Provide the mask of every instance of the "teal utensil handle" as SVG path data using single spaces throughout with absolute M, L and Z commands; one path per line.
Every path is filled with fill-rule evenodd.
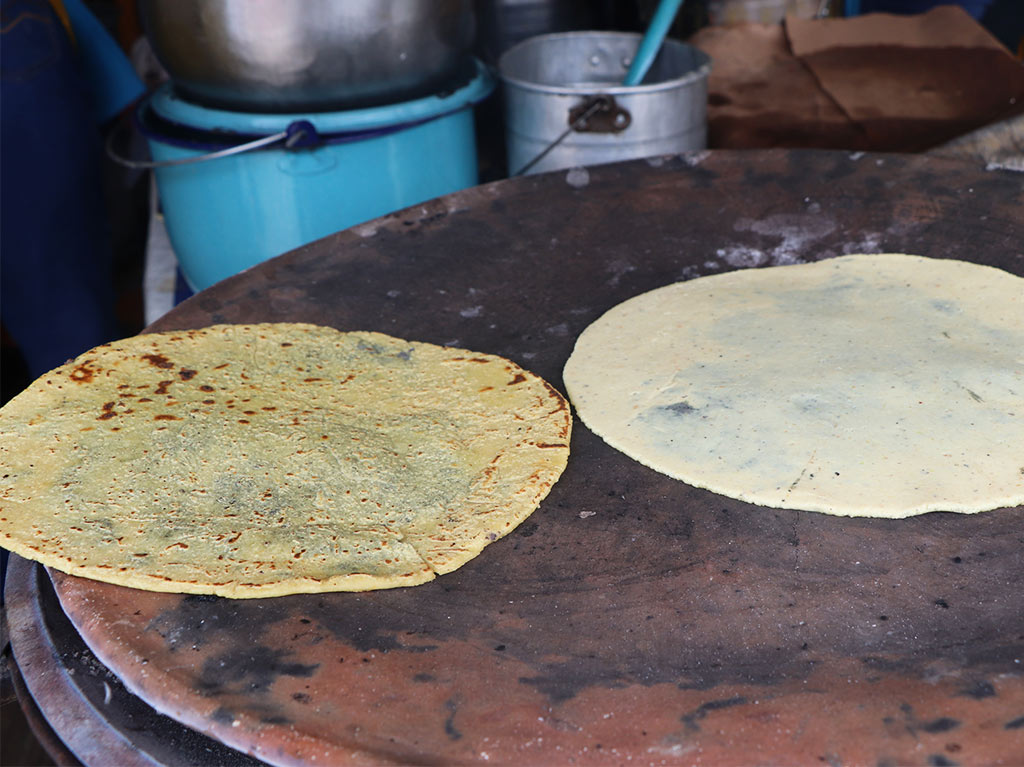
M 684 0 L 661 0 L 634 57 L 630 67 L 623 82 L 623 86 L 634 86 L 641 83 L 658 53 L 670 27 Z

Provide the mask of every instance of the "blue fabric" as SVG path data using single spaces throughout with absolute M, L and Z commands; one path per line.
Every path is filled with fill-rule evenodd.
M 83 76 L 77 54 L 59 19 L 45 0 L 1 0 L 0 5 L 0 103 L 0 152 L 0 320 L 18 345 L 34 377 L 78 354 L 117 336 L 109 244 L 100 170 L 101 146 L 88 84 Z

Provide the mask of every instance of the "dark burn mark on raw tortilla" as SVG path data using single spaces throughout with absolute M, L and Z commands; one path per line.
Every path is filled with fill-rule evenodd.
M 148 354 L 142 356 L 142 359 L 155 367 L 163 369 L 169 369 L 173 367 L 173 364 L 166 356 L 158 354 Z
M 666 412 L 675 415 L 684 415 L 698 411 L 697 409 L 685 401 L 680 401 L 672 404 L 658 407 L 658 410 Z

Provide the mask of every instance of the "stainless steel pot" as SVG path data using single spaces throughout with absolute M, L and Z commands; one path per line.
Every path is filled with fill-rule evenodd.
M 475 37 L 473 0 L 139 0 L 142 23 L 155 53 L 183 95 L 205 105 L 245 111 L 294 111 L 339 109 L 390 103 L 415 98 L 449 86 L 463 68 L 470 69 L 470 51 Z

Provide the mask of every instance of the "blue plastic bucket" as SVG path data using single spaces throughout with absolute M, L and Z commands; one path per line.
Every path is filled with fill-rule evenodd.
M 168 84 L 159 89 L 141 104 L 136 116 L 156 166 L 154 171 L 168 234 L 182 272 L 190 286 L 197 291 L 253 265 L 334 232 L 380 216 L 479 183 L 472 107 L 493 91 L 494 77 L 477 61 L 472 72 L 454 91 L 391 105 L 347 111 L 300 114 L 246 113 L 207 108 L 181 99 Z M 274 133 L 284 136 L 269 146 L 211 159 L 198 160 L 210 153 L 238 148 Z M 192 159 L 188 164 L 166 165 Z

